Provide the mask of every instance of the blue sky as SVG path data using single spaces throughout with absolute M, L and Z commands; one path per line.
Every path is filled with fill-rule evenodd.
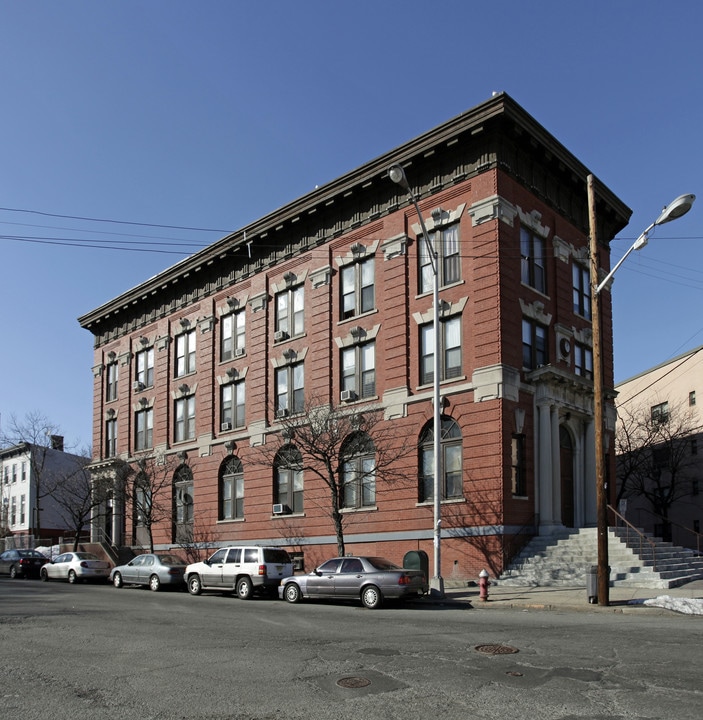
M 210 243 L 487 99 L 493 91 L 506 91 L 553 134 L 634 211 L 630 224 L 611 245 L 614 263 L 675 196 L 690 192 L 701 195 L 703 104 L 703 3 L 642 0 L 504 0 L 495 3 L 446 0 L 265 1 L 102 0 L 23 2 L 0 0 L 0 305 L 3 321 L 0 349 L 0 421 L 6 429 L 11 417 L 39 411 L 63 429 L 68 445 L 91 444 L 93 336 L 78 325 L 77 318 Z M 686 217 L 657 229 L 646 248 L 627 259 L 613 285 L 616 381 L 623 380 L 703 342 L 703 197 Z

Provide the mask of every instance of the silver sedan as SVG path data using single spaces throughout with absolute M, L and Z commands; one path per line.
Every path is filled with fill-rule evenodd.
M 179 556 L 169 553 L 159 553 L 138 555 L 125 565 L 115 567 L 110 573 L 110 580 L 117 589 L 126 584 L 143 585 L 147 586 L 153 591 L 157 591 L 163 586 L 174 586 L 185 590 L 184 579 L 184 571 L 187 563 Z
M 109 576 L 111 564 L 98 558 L 95 554 L 88 552 L 67 552 L 58 556 L 43 566 L 40 571 L 40 578 L 45 581 L 50 580 L 66 580 L 70 583 L 75 583 L 87 580 L 103 581 Z
M 384 558 L 360 556 L 347 556 L 328 560 L 309 574 L 284 578 L 278 588 L 279 598 L 295 604 L 304 598 L 322 598 L 346 600 L 359 599 L 365 607 L 372 609 L 380 607 L 385 598 L 400 599 L 425 594 L 428 588 L 425 576 L 420 570 L 402 568 Z

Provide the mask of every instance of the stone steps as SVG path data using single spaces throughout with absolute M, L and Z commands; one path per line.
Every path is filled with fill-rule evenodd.
M 597 528 L 584 528 L 577 530 L 561 529 L 554 533 L 535 537 L 525 547 L 502 576 L 494 582 L 502 585 L 529 586 L 585 586 L 587 575 L 593 566 L 597 565 Z M 610 528 L 608 534 L 608 559 L 611 570 L 611 585 L 662 588 L 674 587 L 696 579 L 703 579 L 703 559 L 691 551 L 650 537 L 651 543 L 641 543 L 640 537 L 630 531 L 628 538 L 621 528 Z

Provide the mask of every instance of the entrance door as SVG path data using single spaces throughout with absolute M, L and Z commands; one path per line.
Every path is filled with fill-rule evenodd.
M 566 527 L 574 527 L 574 498 L 573 443 L 569 432 L 566 427 L 560 425 L 560 458 L 561 480 L 561 518 L 562 524 Z

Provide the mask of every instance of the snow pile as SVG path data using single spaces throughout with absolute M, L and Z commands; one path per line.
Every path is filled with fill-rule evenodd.
M 633 600 L 629 604 L 642 604 L 649 607 L 658 607 L 674 611 L 685 614 L 698 615 L 703 615 L 703 599 L 693 598 L 678 598 L 667 595 L 663 595 L 655 598 L 643 600 Z

